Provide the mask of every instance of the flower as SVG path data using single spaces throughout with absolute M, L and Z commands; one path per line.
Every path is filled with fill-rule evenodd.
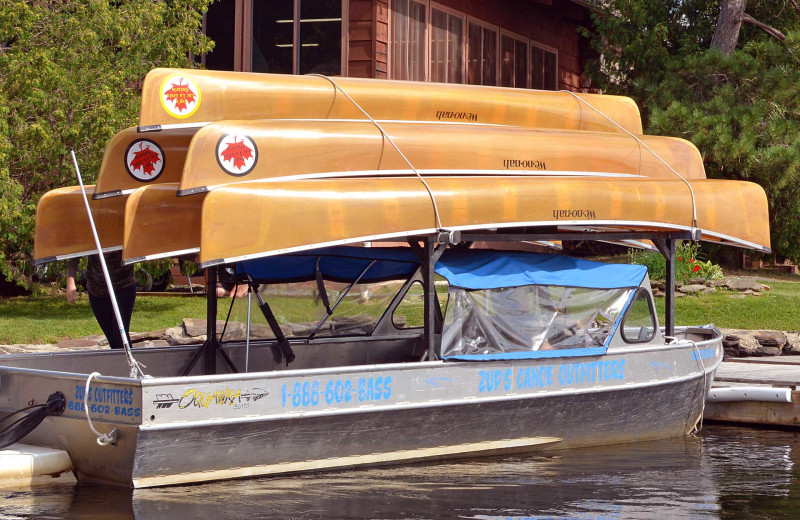
M 691 261 L 689 262 L 694 263 L 695 261 L 695 259 L 693 258 L 689 260 Z
M 695 265 L 692 270 L 694 272 L 700 271 L 701 268 L 700 265 Z
M 679 261 L 683 261 L 683 257 L 679 256 L 677 257 Z

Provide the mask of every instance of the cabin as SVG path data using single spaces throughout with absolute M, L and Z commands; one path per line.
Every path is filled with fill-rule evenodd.
M 551 90 L 594 91 L 582 75 L 587 60 L 596 56 L 588 40 L 580 34 L 579 27 L 591 27 L 591 5 L 581 0 L 223 0 L 211 4 L 203 23 L 204 32 L 217 43 L 215 49 L 200 59 L 209 70 L 253 72 L 307 74 L 486 85 Z

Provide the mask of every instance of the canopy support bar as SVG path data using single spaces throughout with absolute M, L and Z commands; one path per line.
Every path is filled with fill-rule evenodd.
M 249 273 L 247 276 L 250 291 L 255 293 L 260 309 L 274 335 L 287 366 L 295 359 L 295 355 L 278 322 L 268 303 L 264 301 L 259 291 L 259 286 L 253 280 Z
M 438 319 L 440 311 L 438 305 L 438 298 L 436 294 L 434 269 L 436 263 L 444 252 L 447 246 L 446 234 L 439 234 L 443 241 L 435 245 L 434 237 L 427 236 L 422 239 L 423 243 L 422 247 L 417 241 L 409 239 L 409 244 L 422 262 L 422 271 L 424 294 L 424 334 L 423 339 L 428 351 L 427 357 L 429 361 L 439 359 L 440 342 L 436 340 L 441 334 L 441 323 Z
M 664 257 L 666 261 L 665 301 L 665 331 L 667 336 L 673 336 L 675 327 L 675 255 L 676 245 L 675 240 L 671 239 L 652 240 L 660 252 Z

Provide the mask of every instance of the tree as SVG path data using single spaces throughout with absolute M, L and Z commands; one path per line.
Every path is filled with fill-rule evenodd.
M 119 130 L 135 124 L 138 118 L 141 82 L 147 71 L 158 66 L 192 67 L 194 63 L 190 57 L 209 51 L 212 44 L 201 32 L 202 16 L 211 0 L 36 0 L 0 0 L 0 169 L 0 275 L 22 284 L 29 283 L 35 206 L 40 196 L 49 189 L 77 184 L 69 156 L 69 148 L 74 146 L 88 183 L 95 179 L 107 141 Z
M 800 89 L 800 12 L 794 0 L 772 0 L 749 4 L 746 12 L 726 9 L 744 7 L 740 0 L 674 0 L 662 2 L 643 0 L 612 0 L 603 4 L 603 13 L 595 16 L 594 43 L 604 58 L 592 64 L 592 76 L 608 91 L 633 96 L 641 107 L 647 133 L 684 137 L 697 145 L 703 155 L 707 176 L 747 180 L 759 183 L 765 190 L 769 199 L 772 248 L 780 255 L 800 262 Z M 734 45 L 729 24 L 740 25 Z

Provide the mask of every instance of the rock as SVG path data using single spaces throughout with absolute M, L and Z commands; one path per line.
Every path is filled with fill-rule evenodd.
M 759 331 L 754 334 L 754 337 L 759 344 L 766 347 L 773 347 L 782 348 L 787 342 L 787 338 L 781 331 Z
M 67 349 L 84 348 L 97 347 L 102 339 L 104 339 L 104 335 L 90 335 L 92 336 L 87 336 L 70 340 L 64 340 L 55 345 L 60 349 Z
M 207 332 L 207 320 L 203 319 L 184 318 L 182 322 L 186 335 L 194 337 L 206 336 Z M 223 330 L 225 322 L 221 320 L 217 320 L 216 325 L 218 332 Z
M 792 332 L 786 334 L 787 342 L 784 346 L 782 352 L 783 355 L 800 355 L 800 333 Z
M 239 322 L 229 322 L 226 328 L 223 322 L 218 322 L 217 329 L 217 334 L 220 339 L 223 337 L 222 334 L 224 327 L 224 341 L 244 341 L 246 338 L 246 324 Z
M 727 285 L 729 289 L 739 291 L 747 291 L 747 290 L 759 292 L 763 291 L 765 286 L 759 283 L 756 279 L 756 277 L 746 276 L 731 280 Z
M 685 294 L 697 294 L 706 289 L 705 285 L 699 284 L 691 284 L 687 285 L 683 285 L 677 290 Z
M 697 278 L 692 278 L 689 282 L 689 284 L 694 285 L 705 285 L 706 283 L 706 279 L 702 277 L 695 277 Z
M 769 354 L 764 350 L 758 350 L 763 348 L 753 336 L 750 331 L 731 329 L 723 329 L 723 347 L 726 351 L 736 351 L 735 357 L 761 356 L 768 355 L 778 355 L 776 354 Z
M 157 339 L 153 340 L 147 340 L 140 342 L 136 343 L 136 348 L 162 347 L 171 346 L 169 341 L 161 339 Z
M 731 278 L 721 278 L 723 279 L 709 280 L 706 283 L 707 286 L 712 287 L 718 288 L 719 287 L 727 287 L 731 280 Z
M 201 336 L 190 336 L 186 334 L 183 326 L 180 325 L 166 329 L 164 336 L 165 340 L 171 345 L 184 345 L 193 344 L 205 341 L 206 337 L 205 335 Z
M 769 346 L 759 346 L 757 349 L 755 354 L 752 355 L 756 356 L 777 356 L 781 355 L 781 348 Z
M 744 299 L 745 297 L 745 295 L 736 293 L 738 294 L 735 294 L 729 295 L 729 298 L 738 299 Z
M 702 290 L 700 294 L 703 295 L 705 295 L 717 292 L 717 289 L 713 287 L 706 287 L 706 288 Z
M 161 330 L 149 332 L 137 333 L 129 333 L 131 343 L 135 343 L 142 342 L 150 340 L 162 340 L 165 334 L 166 329 L 161 329 Z

